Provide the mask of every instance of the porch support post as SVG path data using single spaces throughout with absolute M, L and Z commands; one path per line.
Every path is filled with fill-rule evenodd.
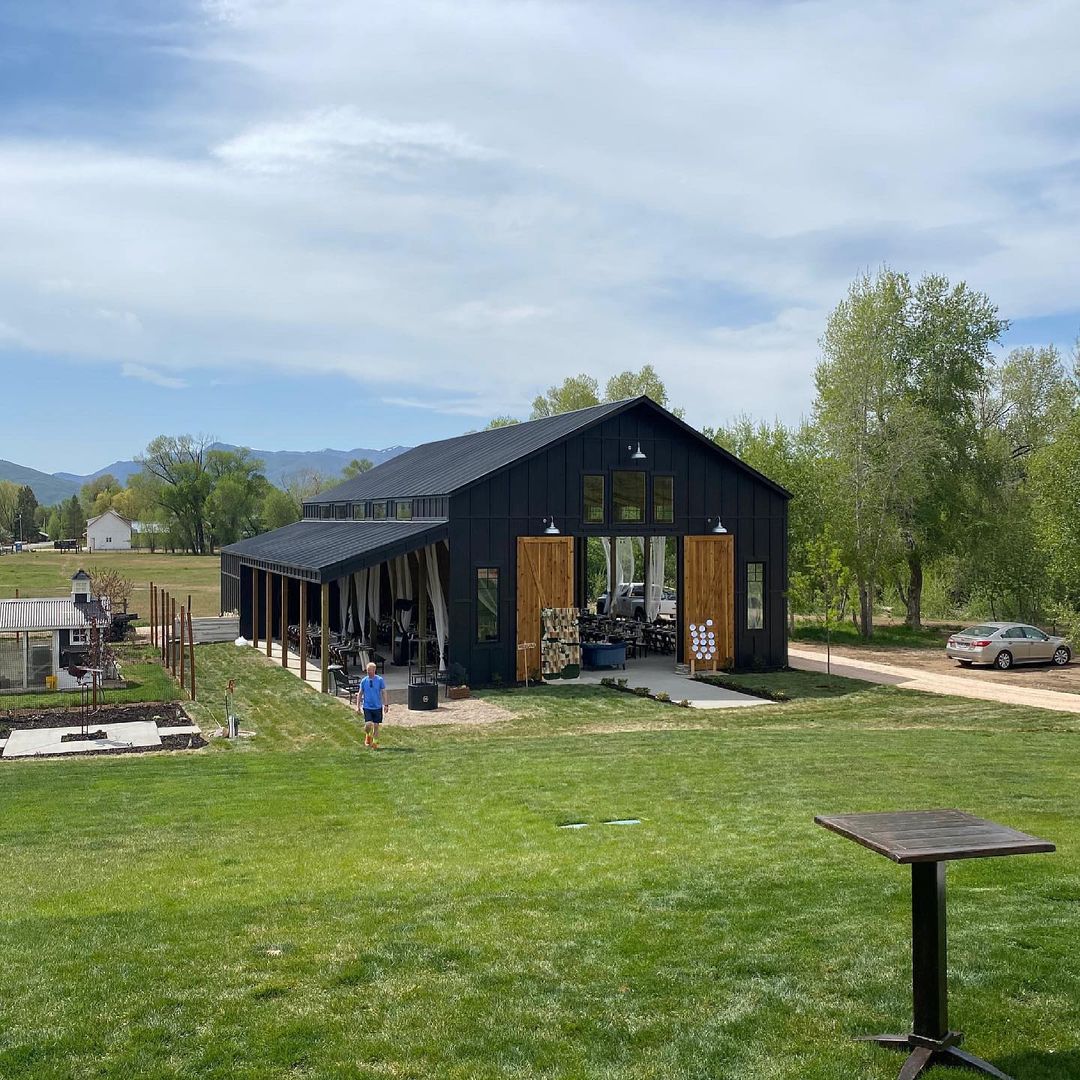
M 259 591 L 258 569 L 254 566 L 250 568 L 252 577 L 252 587 L 251 591 L 252 599 L 252 647 L 258 648 L 260 637 L 260 614 Z
M 644 565 L 643 572 L 645 621 L 649 623 L 649 605 L 653 585 L 651 567 L 651 536 L 643 536 L 643 557 Z
M 426 677 L 427 669 L 428 598 L 426 559 L 426 550 L 422 547 L 417 550 L 418 572 L 418 665 L 420 674 Z
M 272 655 L 273 621 L 273 613 L 272 609 L 273 601 L 273 574 L 267 570 L 265 585 L 265 629 L 266 633 L 265 652 L 269 659 Z
M 281 636 L 282 654 L 281 663 L 283 668 L 288 669 L 288 610 L 289 588 L 289 578 L 282 573 L 281 578 Z
M 322 582 L 320 593 L 320 615 L 321 619 L 320 640 L 321 691 L 326 694 L 329 690 L 329 660 L 330 626 L 329 619 L 330 593 L 329 582 Z
M 307 673 L 307 648 L 308 644 L 307 613 L 307 603 L 308 581 L 301 579 L 299 583 L 300 588 L 299 605 L 299 622 L 300 632 L 299 643 L 300 665 L 300 677 L 302 681 L 306 681 Z
M 617 557 L 617 538 L 613 536 L 609 538 L 610 552 L 609 564 L 608 595 L 606 614 L 609 616 L 613 614 L 614 595 L 615 591 L 615 585 L 617 578 L 616 561 Z

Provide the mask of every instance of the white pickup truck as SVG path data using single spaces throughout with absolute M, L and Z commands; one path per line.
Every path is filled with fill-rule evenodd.
M 617 587 L 614 600 L 609 613 L 607 593 L 602 594 L 597 600 L 597 614 L 612 614 L 616 616 L 644 621 L 646 617 L 645 608 L 645 585 L 640 583 L 626 583 Z M 664 587 L 656 620 L 674 620 L 676 616 L 676 590 Z

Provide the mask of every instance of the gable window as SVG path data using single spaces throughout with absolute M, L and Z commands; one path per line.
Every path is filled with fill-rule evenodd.
M 616 524 L 641 522 L 645 521 L 646 485 L 646 476 L 644 472 L 634 471 L 614 471 L 613 476 L 613 502 L 614 520 Z
M 583 519 L 585 524 L 603 523 L 605 519 L 605 478 L 601 475 L 584 475 L 583 480 Z
M 670 524 L 674 521 L 673 504 L 673 476 L 653 476 L 653 521 L 657 523 Z
M 70 631 L 69 642 L 70 645 L 85 645 L 89 644 L 89 631 L 85 628 L 77 628 Z
M 411 501 L 398 501 L 395 506 L 396 510 L 396 518 L 399 520 L 411 520 L 413 517 L 413 509 Z
M 491 567 L 480 567 L 476 572 L 477 642 L 495 642 L 499 640 L 499 569 Z
M 387 516 L 387 503 L 384 501 L 379 501 L 371 503 L 371 517 L 374 519 L 385 519 Z
M 746 625 L 748 630 L 763 630 L 765 625 L 764 606 L 764 563 L 758 562 L 747 563 L 747 583 L 746 594 L 747 600 Z

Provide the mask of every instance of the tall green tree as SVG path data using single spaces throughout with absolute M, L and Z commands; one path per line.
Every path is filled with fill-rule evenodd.
M 23 540 L 36 539 L 36 516 L 38 508 L 38 502 L 30 486 L 25 484 L 20 488 L 16 498 L 15 517 L 18 538 Z
M 15 521 L 19 495 L 20 486 L 12 481 L 0 480 L 0 530 L 7 539 L 14 535 L 16 527 Z
M 61 505 L 61 526 L 64 539 L 78 540 L 83 534 L 86 527 L 86 516 L 78 497 L 74 494 Z
M 212 480 L 212 489 L 206 501 L 206 513 L 212 545 L 221 546 L 258 533 L 261 525 L 261 513 L 268 483 L 262 472 L 263 462 L 253 457 L 250 450 L 243 448 L 236 450 L 211 449 L 206 455 L 206 469 Z
M 84 512 L 88 518 L 103 513 L 112 506 L 114 497 L 122 490 L 122 485 L 111 473 L 104 473 L 84 484 L 80 490 L 79 496 Z
M 530 419 L 538 419 L 593 406 L 600 404 L 599 384 L 595 378 L 587 374 L 567 377 L 561 384 L 551 387 L 543 394 L 534 398 Z
M 347 481 L 370 470 L 375 466 L 370 459 L 364 458 L 362 459 L 354 459 L 346 465 L 342 471 L 342 479 Z
M 143 470 L 159 482 L 154 488 L 156 499 L 167 525 L 173 529 L 185 548 L 195 554 L 205 554 L 208 550 L 206 504 L 213 487 L 213 478 L 205 465 L 212 440 L 206 437 L 194 438 L 190 435 L 172 436 L 161 435 L 153 440 L 136 460 L 142 465 Z

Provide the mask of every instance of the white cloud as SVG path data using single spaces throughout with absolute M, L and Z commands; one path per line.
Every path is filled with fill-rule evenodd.
M 186 388 L 188 384 L 182 379 L 166 375 L 140 364 L 130 363 L 123 363 L 121 367 L 121 374 L 125 377 L 140 380 L 162 388 L 171 389 L 181 389 Z
M 0 310 L 17 313 L 23 338 L 41 350 L 113 361 L 178 383 L 274 370 L 377 385 L 383 398 L 470 416 L 522 410 L 539 390 L 579 370 L 599 377 L 652 361 L 694 423 L 714 423 L 742 410 L 793 419 L 809 405 L 817 343 L 827 314 L 857 272 L 886 260 L 915 274 L 935 269 L 987 291 L 1010 319 L 1074 310 L 1080 269 L 1080 187 L 1074 179 L 1080 72 L 1072 57 L 1080 10 L 1063 0 L 1031 4 L 850 1 L 726 5 L 405 0 L 278 0 L 271 4 L 207 0 L 184 47 L 191 88 L 130 131 L 157 133 L 120 144 L 63 130 L 31 139 L 0 139 Z
M 353 167 L 374 172 L 393 171 L 452 159 L 481 160 L 492 155 L 446 124 L 434 122 L 393 123 L 377 118 L 363 115 L 348 106 L 318 110 L 296 119 L 259 124 L 214 148 L 214 155 L 232 167 L 255 172 L 277 173 L 338 166 Z

